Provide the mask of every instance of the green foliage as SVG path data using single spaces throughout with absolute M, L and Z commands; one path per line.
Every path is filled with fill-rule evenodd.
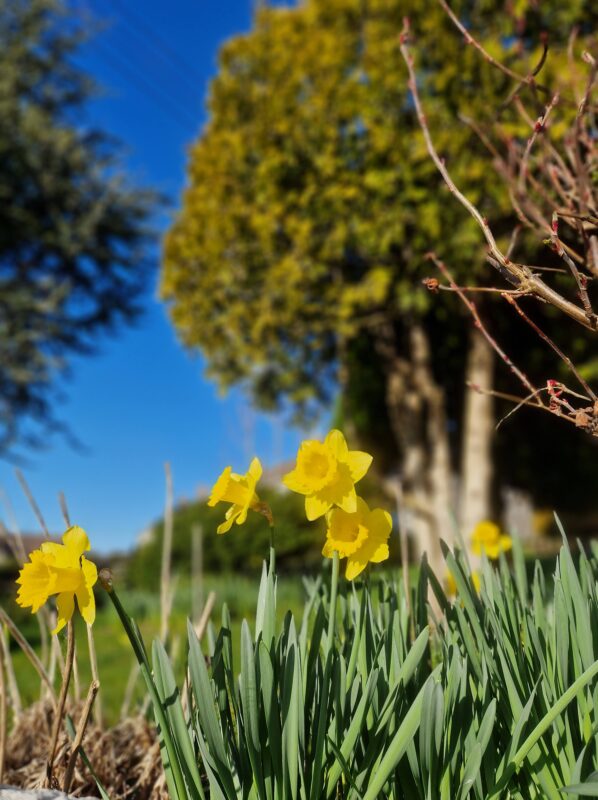
M 168 770 L 175 756 L 185 776 L 185 790 L 171 789 L 173 799 L 205 795 L 214 798 L 325 798 L 415 800 L 496 800 L 500 798 L 557 800 L 564 793 L 594 797 L 598 764 L 598 642 L 594 634 L 598 613 L 598 557 L 581 552 L 577 568 L 565 539 L 554 573 L 554 593 L 549 589 L 539 566 L 529 581 L 520 547 L 515 541 L 512 570 L 503 556 L 497 567 L 483 560 L 479 596 L 463 554 L 445 553 L 459 593 L 454 601 L 447 599 L 437 579 L 426 565 L 407 602 L 399 577 L 352 585 L 341 582 L 337 605 L 322 578 L 306 583 L 307 599 L 300 622 L 289 612 L 282 625 L 276 623 L 276 575 L 264 565 L 253 631 L 245 621 L 240 631 L 240 662 L 234 661 L 230 617 L 225 605 L 220 630 L 209 629 L 208 646 L 202 650 L 193 628 L 189 626 L 189 723 L 183 723 L 179 696 L 166 655 L 159 646 L 154 648 L 153 676 L 169 726 Z M 429 586 L 443 616 L 428 628 Z M 197 785 L 197 764 L 203 784 Z
M 223 386 L 243 382 L 263 406 L 289 401 L 303 411 L 313 400 L 328 398 L 337 361 L 345 343 L 385 322 L 401 331 L 422 314 L 444 322 L 433 348 L 440 364 L 445 342 L 463 362 L 463 320 L 453 300 L 432 299 L 419 284 L 429 270 L 424 253 L 436 248 L 459 276 L 473 282 L 485 266 L 481 236 L 463 209 L 451 200 L 426 151 L 408 92 L 404 66 L 398 48 L 403 15 L 411 15 L 421 88 L 435 140 L 458 184 L 493 222 L 493 230 L 506 237 L 515 222 L 505 188 L 494 173 L 481 142 L 458 117 L 492 122 L 511 85 L 502 73 L 488 65 L 473 47 L 459 47 L 460 38 L 439 5 L 418 0 L 362 3 L 355 0 L 308 0 L 292 8 L 261 8 L 252 33 L 231 40 L 222 48 L 219 73 L 212 85 L 209 104 L 210 120 L 191 153 L 188 185 L 178 217 L 165 242 L 161 291 L 171 308 L 172 319 L 184 344 L 204 351 L 210 373 Z M 453 6 L 493 54 L 525 74 L 538 55 L 539 30 L 547 30 L 552 52 L 542 77 L 549 82 L 569 80 L 561 69 L 569 29 L 562 24 L 596 17 L 588 2 L 571 3 L 565 16 L 556 1 L 508 13 L 502 2 L 459 2 Z M 528 137 L 528 129 L 506 111 L 501 121 L 513 136 Z
M 147 255 L 149 214 L 156 198 L 152 194 L 128 187 L 122 176 L 114 141 L 85 123 L 85 102 L 95 94 L 94 86 L 72 61 L 83 35 L 67 18 L 59 0 L 6 0 L 0 7 L 0 394 L 0 451 L 32 436 L 31 419 L 56 430 L 50 403 L 57 381 L 74 353 L 89 353 L 98 334 L 134 317 L 149 276 Z
M 262 516 L 250 512 L 242 530 L 235 525 L 228 534 L 216 535 L 216 528 L 223 518 L 223 507 L 208 508 L 205 499 L 177 508 L 174 516 L 172 557 L 173 571 L 188 576 L 191 566 L 193 525 L 201 524 L 203 535 L 203 561 L 206 572 L 222 572 L 241 571 L 258 572 L 261 566 L 262 554 L 269 550 L 269 532 Z M 275 540 L 279 562 L 286 569 L 312 568 L 320 563 L 324 524 L 310 523 L 305 519 L 304 498 L 294 493 L 267 490 L 260 490 L 260 497 L 271 506 L 275 522 Z M 136 549 L 127 565 L 127 580 L 132 585 L 155 588 L 155 575 L 160 573 L 163 525 L 162 520 L 153 526 L 150 540 Z

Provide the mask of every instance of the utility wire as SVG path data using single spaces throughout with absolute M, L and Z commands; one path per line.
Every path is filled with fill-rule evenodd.
M 160 85 L 160 76 L 155 80 L 146 72 L 141 71 L 126 55 L 127 51 L 110 44 L 100 35 L 93 36 L 87 45 L 91 48 L 95 48 L 102 59 L 110 68 L 124 78 L 126 82 L 151 100 L 153 104 L 169 115 L 173 119 L 188 133 L 191 126 L 195 131 L 199 123 L 199 117 L 190 112 L 187 104 L 174 94 L 172 88 L 167 89 Z M 74 0 L 74 11 L 79 17 L 82 13 L 87 25 L 95 16 L 88 3 L 83 0 L 83 5 Z
M 140 38 L 145 38 L 153 49 L 157 53 L 175 69 L 179 75 L 193 91 L 197 92 L 198 86 L 202 84 L 203 80 L 193 65 L 177 52 L 164 37 L 159 34 L 141 15 L 128 6 L 121 0 L 108 0 L 109 4 L 119 12 L 124 23 Z
M 148 97 L 157 105 L 179 123 L 188 134 L 190 126 L 195 130 L 198 125 L 198 119 L 194 118 L 182 104 L 181 105 L 171 96 L 158 86 L 154 84 L 141 72 L 125 59 L 115 49 L 96 38 L 92 44 L 99 52 L 106 63 L 119 73 L 131 84 Z

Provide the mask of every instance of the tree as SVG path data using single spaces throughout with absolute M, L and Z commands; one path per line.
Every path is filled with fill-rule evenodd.
M 156 198 L 151 193 L 129 188 L 119 169 L 117 144 L 105 134 L 84 124 L 85 103 L 95 92 L 92 82 L 71 60 L 83 37 L 67 18 L 57 0 L 7 0 L 0 6 L 0 451 L 6 453 L 18 442 L 40 442 L 39 431 L 30 422 L 41 423 L 44 429 L 60 427 L 51 409 L 57 383 L 74 353 L 89 353 L 99 332 L 112 330 L 136 316 L 148 277 L 147 246 L 149 242 L 148 218 Z
M 449 202 L 434 174 L 408 93 L 399 37 L 404 13 L 411 14 L 418 32 L 419 76 L 428 97 L 443 99 L 428 104 L 439 150 L 450 162 L 457 181 L 483 210 L 492 210 L 499 236 L 511 231 L 512 216 L 505 190 L 486 167 L 479 139 L 456 119 L 459 114 L 477 117 L 497 108 L 512 87 L 506 77 L 482 62 L 472 48 L 458 47 L 450 22 L 441 7 L 420 1 L 309 0 L 292 9 L 263 8 L 258 12 L 252 34 L 232 40 L 222 49 L 219 73 L 211 88 L 209 122 L 190 156 L 189 183 L 180 213 L 166 239 L 161 288 L 182 341 L 205 352 L 210 373 L 223 387 L 243 383 L 262 407 L 288 403 L 302 414 L 328 399 L 338 380 L 343 390 L 351 380 L 351 356 L 365 347 L 380 368 L 386 414 L 394 438 L 406 503 L 412 512 L 411 531 L 436 560 L 438 534 L 451 538 L 451 473 L 459 457 L 472 473 L 480 472 L 480 458 L 487 463 L 493 414 L 489 397 L 468 415 L 463 438 L 456 447 L 449 434 L 449 419 L 463 419 L 465 373 L 474 384 L 492 379 L 492 353 L 469 334 L 468 322 L 417 288 L 426 272 L 425 253 L 437 241 L 461 277 L 477 275 L 484 258 L 475 229 L 463 209 Z M 540 52 L 539 29 L 552 30 L 556 47 L 564 45 L 563 11 L 553 2 L 518 19 L 490 2 L 461 2 L 459 10 L 483 39 L 509 63 L 524 64 Z M 589 10 L 580 2 L 568 6 L 569 22 Z M 468 491 L 480 509 L 489 502 L 489 491 L 479 504 L 479 485 Z M 467 447 L 477 449 L 478 459 L 468 457 Z

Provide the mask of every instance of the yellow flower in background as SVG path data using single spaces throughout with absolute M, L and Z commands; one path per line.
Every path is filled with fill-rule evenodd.
M 297 456 L 295 469 L 283 477 L 283 483 L 291 490 L 306 496 L 305 507 L 307 519 L 312 521 L 324 515 L 335 505 L 349 513 L 355 513 L 357 509 L 357 498 L 354 485 L 365 475 L 372 462 L 372 456 L 362 451 L 349 451 L 343 434 L 337 430 L 332 430 L 326 437 L 325 441 L 307 440 L 301 444 Z
M 501 533 L 499 526 L 490 521 L 482 521 L 476 526 L 471 536 L 471 540 L 472 552 L 476 555 L 482 555 L 484 552 L 488 558 L 495 559 L 499 557 L 500 553 L 509 551 L 512 547 L 512 540 L 510 536 Z
M 97 581 L 97 567 L 82 554 L 90 549 L 89 540 L 84 530 L 77 526 L 71 526 L 62 537 L 63 544 L 52 542 L 44 542 L 39 549 L 32 552 L 20 572 L 16 583 L 20 585 L 17 595 L 17 604 L 23 608 L 30 607 L 33 614 L 53 595 L 57 595 L 57 604 L 58 618 L 54 634 L 61 630 L 72 617 L 75 605 L 75 596 L 81 615 L 90 626 L 95 621 L 95 600 L 92 588 Z
M 326 558 L 332 558 L 334 551 L 338 551 L 340 558 L 347 558 L 346 578 L 352 580 L 360 574 L 369 562 L 379 563 L 389 558 L 388 540 L 392 527 L 392 520 L 389 513 L 379 508 L 371 510 L 362 498 L 356 497 L 356 512 L 349 513 L 341 508 L 334 508 L 327 514 L 327 537 L 322 553 Z
M 449 571 L 446 576 L 445 581 L 445 589 L 447 594 L 453 596 L 457 594 L 457 587 L 455 579 L 452 573 Z M 481 581 L 478 572 L 475 571 L 471 573 L 471 578 L 476 592 L 479 593 L 481 585 Z
M 211 507 L 222 501 L 232 504 L 225 514 L 225 520 L 217 529 L 217 534 L 223 534 L 229 531 L 235 521 L 238 525 L 243 524 L 246 520 L 249 509 L 259 510 L 260 500 L 254 489 L 262 474 L 262 465 L 257 457 L 252 460 L 246 475 L 233 474 L 230 466 L 223 471 L 213 488 L 207 504 Z

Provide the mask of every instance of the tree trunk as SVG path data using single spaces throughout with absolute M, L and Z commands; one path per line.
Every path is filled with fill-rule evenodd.
M 453 533 L 453 525 L 451 519 L 451 464 L 444 391 L 435 381 L 432 370 L 430 341 L 422 325 L 414 324 L 410 331 L 410 337 L 415 384 L 425 401 L 426 435 L 426 449 L 428 456 L 426 482 L 427 486 L 426 499 L 432 520 L 425 549 L 430 564 L 440 579 L 445 571 L 443 556 L 440 545 L 441 537 L 452 545 Z
M 443 390 L 435 383 L 431 367 L 431 356 L 429 340 L 422 326 L 413 323 L 408 332 L 408 353 L 399 353 L 393 329 L 389 323 L 377 345 L 386 367 L 386 398 L 389 417 L 401 456 L 400 478 L 404 503 L 402 524 L 406 526 L 418 557 L 425 553 L 431 566 L 441 579 L 445 570 L 440 544 L 441 536 L 451 541 L 450 508 L 451 469 Z
M 463 428 L 461 477 L 462 475 L 460 526 L 466 544 L 477 523 L 491 516 L 492 447 L 494 427 L 493 399 L 490 394 L 477 391 L 475 387 L 486 390 L 492 390 L 493 380 L 494 354 L 490 346 L 478 330 L 472 327 L 468 357 L 466 379 L 468 386 Z

